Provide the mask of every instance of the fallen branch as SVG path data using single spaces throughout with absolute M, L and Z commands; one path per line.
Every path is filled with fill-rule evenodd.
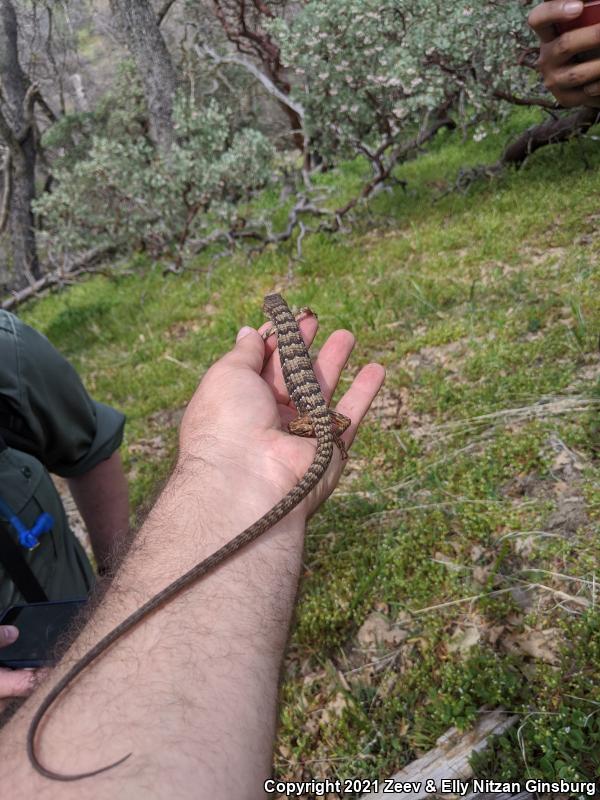
M 502 174 L 510 165 L 519 169 L 534 152 L 543 147 L 566 142 L 585 133 L 593 126 L 600 123 L 600 109 L 580 108 L 572 113 L 560 116 L 551 113 L 551 118 L 526 130 L 507 146 L 499 160 L 490 165 L 480 165 L 470 169 L 460 170 L 454 186 L 437 197 L 438 200 L 453 191 L 465 192 L 474 183 L 484 177 L 495 178 Z
M 198 254 L 210 246 L 220 241 L 224 241 L 230 245 L 234 245 L 237 241 L 252 240 L 259 243 L 258 252 L 262 251 L 270 244 L 279 244 L 288 240 L 293 236 L 296 228 L 300 228 L 300 235 L 297 243 L 298 257 L 301 258 L 301 246 L 304 236 L 308 233 L 313 233 L 320 229 L 309 228 L 301 220 L 301 215 L 308 214 L 331 217 L 335 220 L 337 214 L 326 209 L 318 207 L 304 195 L 300 195 L 296 203 L 289 213 L 286 227 L 282 232 L 274 233 L 269 230 L 261 230 L 255 227 L 248 227 L 245 218 L 238 217 L 228 231 L 215 231 L 203 239 L 190 241 L 194 253 Z
M 503 165 L 512 165 L 521 166 L 531 154 L 542 147 L 567 141 L 574 137 L 586 132 L 594 125 L 600 122 L 600 109 L 581 108 L 572 113 L 558 118 L 552 117 L 543 123 L 530 127 L 506 148 L 500 160 Z
M 62 285 L 66 283 L 73 283 L 72 279 L 86 273 L 101 273 L 111 276 L 110 271 L 92 266 L 100 259 L 113 254 L 116 250 L 112 245 L 92 249 L 76 261 L 67 269 L 62 268 L 48 273 L 21 290 L 13 292 L 11 297 L 1 303 L 0 307 L 4 310 L 9 310 L 14 308 L 32 297 L 37 296 L 43 291 L 57 285 Z
M 387 788 L 362 796 L 362 800 L 418 800 L 430 797 L 439 796 L 436 788 L 426 788 L 441 786 L 441 780 L 451 778 L 467 781 L 473 777 L 473 770 L 469 763 L 473 754 L 485 750 L 489 737 L 501 735 L 516 723 L 518 717 L 500 708 L 489 710 L 481 708 L 479 718 L 470 732 L 460 731 L 454 727 L 445 732 L 436 742 L 436 747 L 414 761 L 392 776 L 389 783 L 394 787 L 404 786 L 404 791 Z M 412 784 L 413 790 L 408 790 Z M 531 795 L 525 795 L 532 800 Z

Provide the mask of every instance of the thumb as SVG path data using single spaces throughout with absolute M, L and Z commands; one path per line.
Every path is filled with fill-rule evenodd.
M 21 697 L 29 695 L 35 687 L 36 678 L 34 670 L 20 669 L 15 670 L 0 668 L 0 698 L 15 697 Z
M 236 337 L 236 344 L 238 343 L 249 334 L 257 331 L 249 326 L 245 326 L 241 328 Z
M 236 365 L 248 367 L 258 373 L 262 370 L 264 358 L 264 342 L 258 331 L 248 326 L 244 326 L 237 334 L 235 347 L 229 354 L 228 358 L 236 363 Z
M 2 625 L 0 628 L 0 647 L 7 646 L 15 642 L 18 637 L 19 633 L 18 628 L 12 625 Z

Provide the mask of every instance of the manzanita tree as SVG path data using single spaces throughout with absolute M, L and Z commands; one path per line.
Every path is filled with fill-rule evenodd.
M 288 119 L 294 144 L 302 153 L 306 149 L 302 129 L 302 116 L 294 105 L 287 100 L 292 88 L 286 66 L 282 61 L 280 46 L 269 32 L 268 27 L 269 23 L 277 19 L 284 19 L 293 4 L 287 0 L 248 0 L 210 0 L 209 6 L 227 39 L 242 56 L 249 57 L 258 62 L 265 77 L 278 92 L 277 101 Z
M 236 215 L 235 202 L 269 179 L 273 150 L 267 139 L 257 131 L 246 128 L 232 133 L 229 115 L 213 101 L 198 106 L 180 92 L 173 102 L 175 140 L 167 157 L 158 151 L 140 126 L 144 101 L 139 85 L 131 73 L 128 89 L 113 106 L 108 116 L 91 136 L 84 156 L 74 159 L 67 157 L 56 169 L 54 190 L 35 201 L 35 211 L 44 221 L 40 237 L 48 256 L 73 258 L 92 248 L 145 249 L 156 255 L 169 253 L 179 264 L 192 237 L 199 239 L 205 232 L 227 226 Z M 47 145 L 60 146 L 59 132 L 49 131 Z M 74 124 L 67 116 L 62 124 L 72 139 Z M 88 118 L 81 122 L 89 129 L 94 123 Z
M 182 13 L 194 35 L 181 39 L 180 88 L 172 113 L 173 131 L 168 147 L 155 147 L 147 95 L 132 74 L 121 86 L 120 101 L 84 117 L 68 113 L 44 139 L 53 162 L 53 194 L 41 198 L 35 206 L 49 251 L 73 255 L 107 243 L 129 249 L 141 246 L 156 253 L 173 252 L 179 261 L 190 241 L 251 239 L 271 243 L 316 229 L 340 230 L 342 217 L 391 177 L 396 164 L 420 151 L 441 127 L 459 127 L 477 137 L 485 135 L 483 123 L 507 113 L 513 103 L 552 108 L 556 105 L 544 92 L 534 65 L 538 46 L 525 20 L 531 0 L 468 0 L 452 4 L 444 0 L 204 0 L 200 5 L 182 4 Z M 269 219 L 241 223 L 233 203 L 269 178 L 276 142 L 247 127 L 235 104 L 236 89 L 211 101 L 210 69 L 245 70 L 243 86 L 250 76 L 263 84 L 276 102 L 286 108 L 304 156 L 304 193 L 296 199 L 284 231 L 274 232 Z M 361 153 L 374 168 L 359 195 L 337 210 L 319 207 L 308 173 L 315 152 L 331 165 Z M 516 163 L 545 141 L 569 137 L 573 129 L 566 124 L 556 131 L 553 120 L 526 133 L 506 151 L 504 162 Z M 164 3 L 156 19 L 159 25 L 173 3 Z M 594 123 L 574 115 L 575 128 Z M 315 229 L 306 220 L 310 215 L 319 220 Z M 68 141 L 60 142 L 61 130 L 68 133 Z M 211 11 L 213 24 L 203 24 Z
M 310 138 L 324 155 L 336 158 L 354 155 L 357 151 L 380 157 L 430 121 L 452 114 L 457 123 L 474 126 L 487 117 L 497 117 L 512 102 L 549 104 L 545 99 L 530 96 L 537 82 L 528 59 L 534 42 L 526 22 L 526 10 L 521 0 L 495 0 L 449 3 L 445 0 L 310 0 L 288 23 L 281 18 L 269 23 L 269 31 L 280 44 L 283 62 L 293 67 L 296 77 L 294 93 L 305 109 L 305 125 Z

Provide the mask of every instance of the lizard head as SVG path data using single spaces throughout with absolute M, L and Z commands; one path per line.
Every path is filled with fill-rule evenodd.
M 270 294 L 265 297 L 263 303 L 263 310 L 266 315 L 270 317 L 270 312 L 274 309 L 282 305 L 288 307 L 281 295 L 277 294 Z

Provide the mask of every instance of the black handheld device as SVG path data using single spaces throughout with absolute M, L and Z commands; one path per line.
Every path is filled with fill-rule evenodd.
M 49 666 L 53 663 L 52 655 L 58 639 L 88 599 L 87 598 L 65 601 L 54 601 L 12 606 L 5 611 L 0 621 L 0 625 L 15 625 L 19 630 L 19 637 L 14 643 L 0 649 L 0 667 L 23 668 Z

